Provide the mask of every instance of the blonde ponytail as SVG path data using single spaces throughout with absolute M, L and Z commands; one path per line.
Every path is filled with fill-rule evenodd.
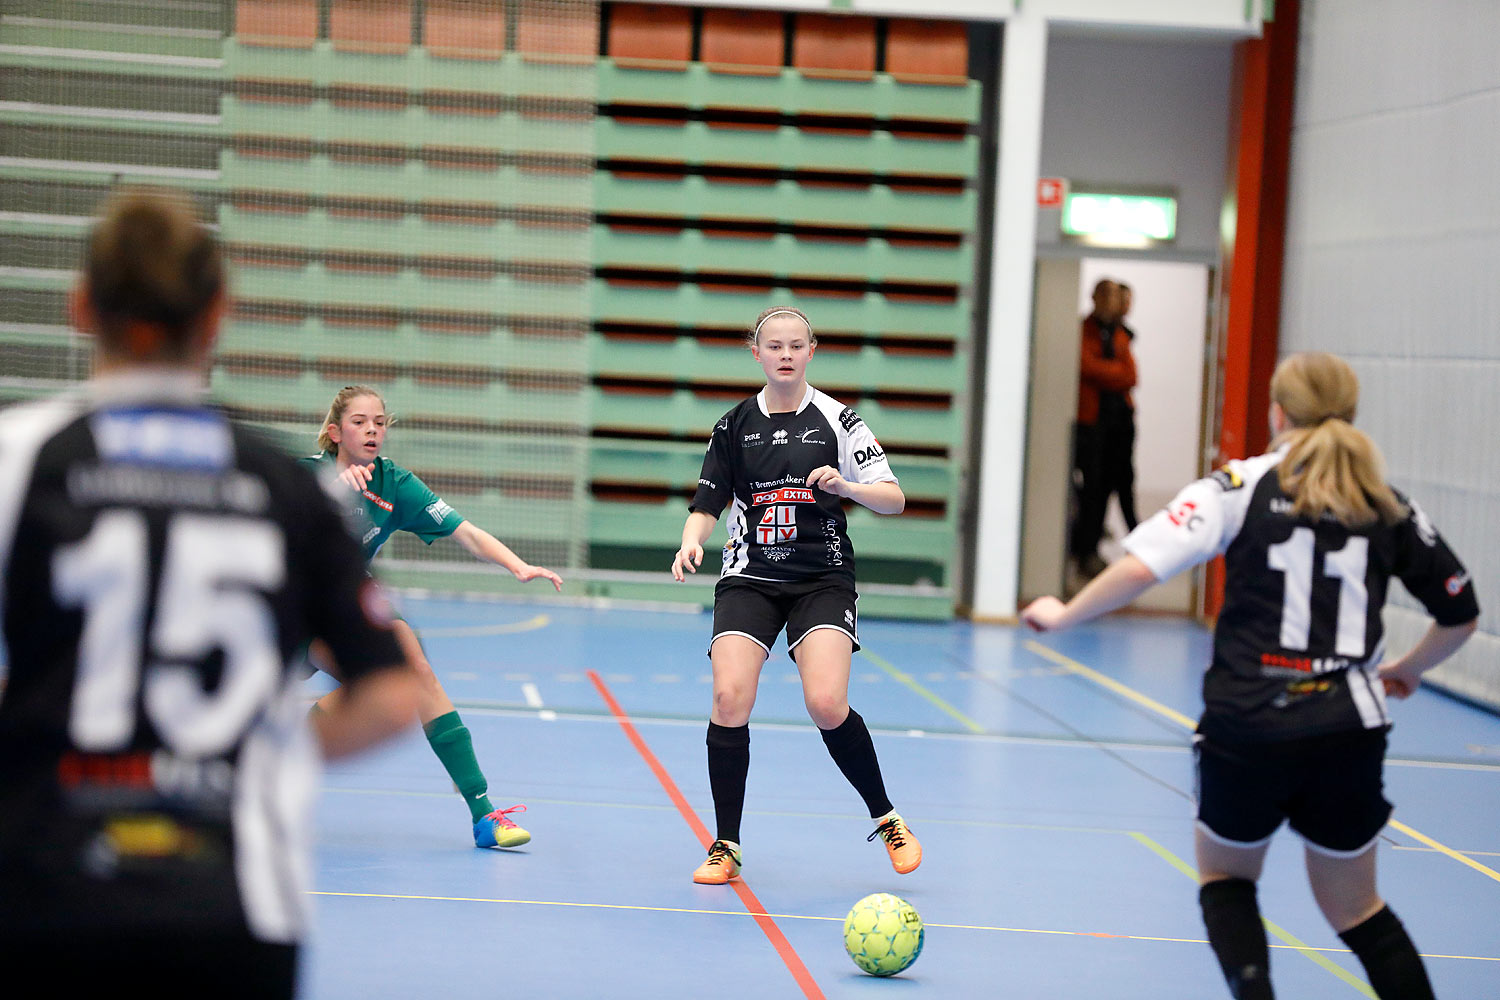
M 343 387 L 336 395 L 320 428 L 317 443 L 320 453 L 335 453 L 338 447 L 332 440 L 329 431 L 330 426 L 339 426 L 350 402 L 354 399 L 363 396 L 371 396 L 380 401 L 381 407 L 385 409 L 385 401 L 376 389 L 363 385 L 351 385 Z M 387 426 L 394 421 L 387 414 Z
M 1271 382 L 1271 399 L 1283 409 L 1290 425 L 1276 441 L 1289 449 L 1277 470 L 1281 489 L 1293 499 L 1293 513 L 1313 519 L 1328 515 L 1350 528 L 1362 528 L 1381 520 L 1388 524 L 1400 520 L 1408 512 L 1385 481 L 1383 458 L 1373 440 L 1352 425 L 1358 401 L 1358 380 L 1352 368 L 1342 359 L 1327 353 L 1309 352 L 1290 355 L 1278 365 Z

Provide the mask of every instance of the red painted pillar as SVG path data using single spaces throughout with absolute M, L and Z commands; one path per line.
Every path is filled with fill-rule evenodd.
M 1216 464 L 1264 452 L 1268 442 L 1269 380 L 1277 362 L 1292 115 L 1297 55 L 1300 0 L 1277 0 L 1274 20 L 1266 23 L 1262 37 L 1237 45 L 1232 91 L 1232 117 L 1216 315 L 1218 326 Z M 1210 564 L 1200 610 L 1206 619 L 1215 618 L 1222 601 L 1223 581 L 1222 561 Z

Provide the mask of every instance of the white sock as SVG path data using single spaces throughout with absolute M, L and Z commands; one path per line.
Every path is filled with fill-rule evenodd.
M 878 827 L 882 824 L 893 818 L 900 818 L 899 813 L 894 809 L 884 815 L 873 820 L 874 824 Z

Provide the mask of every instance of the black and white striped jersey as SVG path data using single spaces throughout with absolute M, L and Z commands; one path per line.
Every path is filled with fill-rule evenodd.
M 709 441 L 697 489 L 689 508 L 718 517 L 728 507 L 728 540 L 724 548 L 722 575 L 777 581 L 840 577 L 853 581 L 854 553 L 840 496 L 805 485 L 809 473 L 822 466 L 832 466 L 849 482 L 864 484 L 897 481 L 875 436 L 853 409 L 810 386 L 795 412 L 769 412 L 764 390 L 740 403 L 717 423 Z
M 1314 520 L 1292 514 L 1292 499 L 1281 489 L 1276 471 L 1285 449 L 1231 464 L 1184 488 L 1171 504 L 1130 533 L 1124 545 L 1162 580 L 1220 554 L 1225 555 L 1225 598 L 1215 627 L 1213 661 L 1205 677 L 1203 732 L 1241 740 L 1276 740 L 1390 725 L 1379 668 L 1385 654 L 1382 615 L 1391 577 L 1398 578 L 1440 625 L 1459 625 L 1478 617 L 1478 605 L 1470 576 L 1416 503 L 1403 496 L 1410 513 L 1395 525 L 1379 523 L 1354 531 L 1329 516 Z
M 327 641 L 344 675 L 352 679 L 401 662 L 386 604 L 331 499 L 311 473 L 201 403 L 192 378 L 157 372 L 102 378 L 69 395 L 0 412 L 0 607 L 7 675 L 0 697 L 0 934 L 7 928 L 162 933 L 186 928 L 251 935 L 269 943 L 296 943 L 306 921 L 309 815 L 318 762 L 301 698 L 296 656 L 314 636 Z

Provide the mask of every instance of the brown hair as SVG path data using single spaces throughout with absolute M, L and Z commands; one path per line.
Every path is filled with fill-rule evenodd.
M 1358 379 L 1352 368 L 1339 357 L 1318 351 L 1290 355 L 1277 366 L 1271 382 L 1271 399 L 1283 408 L 1290 425 L 1276 440 L 1289 448 L 1277 470 L 1281 487 L 1293 500 L 1293 512 L 1313 519 L 1328 513 L 1347 527 L 1365 527 L 1379 520 L 1391 524 L 1405 516 L 1407 510 L 1385 481 L 1383 459 L 1373 440 L 1352 425 L 1358 402 Z
M 773 306 L 762 311 L 748 329 L 745 339 L 746 346 L 752 347 L 756 345 L 760 328 L 766 320 L 779 313 L 789 314 L 798 318 L 806 325 L 810 344 L 816 346 L 817 338 L 806 315 L 801 310 L 788 306 Z
M 381 393 L 372 387 L 361 385 L 350 385 L 344 387 L 336 394 L 320 429 L 317 441 L 320 452 L 331 453 L 336 451 L 337 446 L 332 440 L 328 429 L 330 425 L 339 426 L 351 400 L 363 396 L 370 396 L 377 399 L 384 410 L 386 405 Z M 387 426 L 394 422 L 387 413 Z
M 86 241 L 82 268 L 88 299 L 95 315 L 102 347 L 110 352 L 134 357 L 179 360 L 186 357 L 201 319 L 227 283 L 223 259 L 217 239 L 203 224 L 191 199 L 181 193 L 153 188 L 126 188 L 113 193 L 101 208 L 102 217 Z

